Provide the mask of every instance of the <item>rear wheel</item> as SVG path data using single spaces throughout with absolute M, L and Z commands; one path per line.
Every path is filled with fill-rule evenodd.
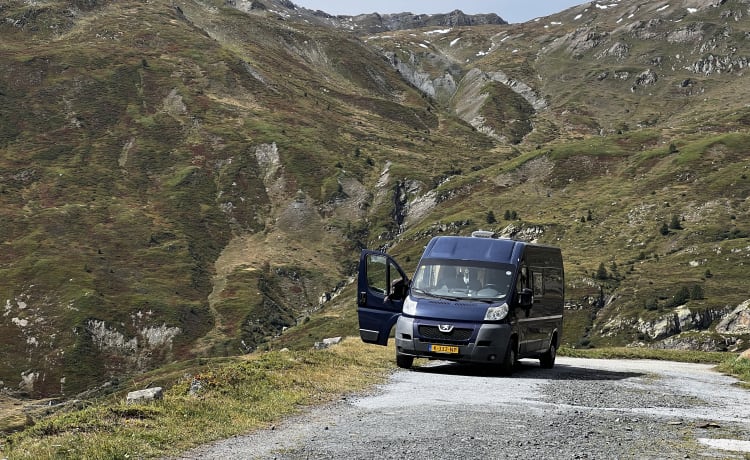
M 412 368 L 414 357 L 412 356 L 404 355 L 397 353 L 396 356 L 396 363 L 399 368 L 408 369 Z
M 500 366 L 499 370 L 501 375 L 506 376 L 511 376 L 515 367 L 517 358 L 516 351 L 516 346 L 515 341 L 511 341 L 508 346 L 506 350 L 505 356 Z
M 556 340 L 554 338 L 550 343 L 549 349 L 542 355 L 541 355 L 539 359 L 541 368 L 550 369 L 554 367 L 556 356 L 556 348 L 555 344 Z

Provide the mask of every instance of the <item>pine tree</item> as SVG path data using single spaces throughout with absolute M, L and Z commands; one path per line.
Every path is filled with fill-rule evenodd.
M 491 209 L 487 214 L 486 218 L 486 222 L 489 224 L 492 224 L 497 222 L 493 211 Z
M 603 263 L 601 263 L 596 273 L 596 278 L 600 280 L 606 280 L 608 277 L 608 273 Z

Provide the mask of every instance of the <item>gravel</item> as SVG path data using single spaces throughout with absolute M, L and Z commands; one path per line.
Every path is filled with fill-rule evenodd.
M 745 459 L 750 449 L 750 393 L 734 385 L 735 380 L 712 371 L 711 366 L 646 360 L 588 360 L 560 357 L 553 370 L 540 369 L 536 361 L 525 361 L 512 378 L 500 377 L 480 368 L 431 361 L 418 370 L 395 372 L 387 383 L 369 394 L 346 398 L 336 403 L 313 409 L 278 426 L 223 441 L 188 452 L 181 459 L 257 458 L 262 459 L 405 459 L 409 458 L 450 459 L 700 459 Z

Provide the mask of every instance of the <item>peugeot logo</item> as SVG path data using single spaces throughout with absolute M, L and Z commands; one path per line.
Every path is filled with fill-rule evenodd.
M 449 324 L 439 324 L 438 327 L 439 331 L 443 333 L 449 333 L 453 331 L 454 326 Z

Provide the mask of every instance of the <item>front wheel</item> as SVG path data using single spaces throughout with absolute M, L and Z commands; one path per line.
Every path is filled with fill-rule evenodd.
M 508 345 L 503 361 L 500 365 L 499 370 L 500 374 L 504 376 L 511 376 L 515 367 L 517 358 L 516 357 L 516 346 L 514 341 L 511 341 Z
M 556 356 L 556 351 L 555 340 L 553 339 L 550 344 L 549 349 L 542 355 L 541 355 L 539 359 L 541 368 L 550 369 L 554 367 Z
M 404 355 L 397 353 L 396 356 L 396 363 L 399 368 L 408 369 L 412 368 L 414 357 L 412 356 Z

